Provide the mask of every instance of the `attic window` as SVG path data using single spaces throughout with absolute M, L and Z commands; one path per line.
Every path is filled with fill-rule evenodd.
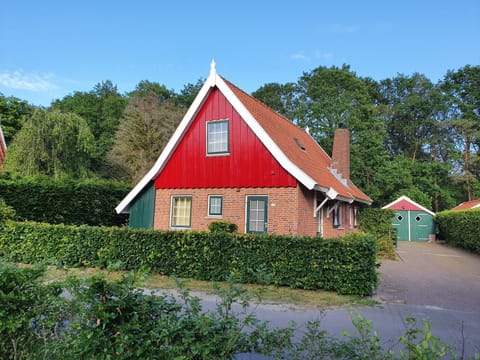
M 220 120 L 218 121 L 211 121 L 207 122 L 207 155 L 229 155 L 229 120 Z
M 294 140 L 297 145 L 298 146 L 304 151 L 306 151 L 306 149 L 302 142 L 297 138 L 294 138 Z

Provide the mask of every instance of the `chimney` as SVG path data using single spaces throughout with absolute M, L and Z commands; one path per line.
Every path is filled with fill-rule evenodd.
M 333 150 L 332 152 L 333 166 L 337 171 L 344 179 L 349 180 L 350 178 L 350 134 L 349 130 L 345 128 L 344 124 L 340 124 L 339 128 L 337 128 L 334 135 Z

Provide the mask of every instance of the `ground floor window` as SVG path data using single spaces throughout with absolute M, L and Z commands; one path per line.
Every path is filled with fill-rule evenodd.
M 171 227 L 187 228 L 191 228 L 191 219 L 192 197 L 190 196 L 172 196 L 171 217 Z
M 213 216 L 220 217 L 222 214 L 223 197 L 218 195 L 210 195 L 208 201 L 208 216 Z
M 247 196 L 247 220 L 246 233 L 266 233 L 268 229 L 268 196 Z

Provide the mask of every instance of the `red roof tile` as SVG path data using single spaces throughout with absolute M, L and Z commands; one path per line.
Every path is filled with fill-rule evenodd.
M 452 210 L 465 210 L 475 208 L 480 208 L 480 200 L 474 200 L 470 201 L 464 202 L 453 208 Z

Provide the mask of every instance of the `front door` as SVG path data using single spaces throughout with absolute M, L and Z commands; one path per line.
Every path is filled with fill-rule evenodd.
M 246 232 L 249 233 L 266 233 L 268 229 L 268 196 L 247 196 L 247 209 Z

